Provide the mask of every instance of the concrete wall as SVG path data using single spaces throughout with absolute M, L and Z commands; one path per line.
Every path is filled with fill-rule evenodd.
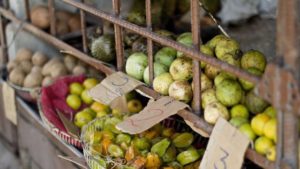
M 25 47 L 30 49 L 34 51 L 40 51 L 46 54 L 48 57 L 59 56 L 60 54 L 58 50 L 52 46 L 38 38 L 27 32 L 22 30 L 18 31 L 17 30 L 20 25 L 10 24 L 8 24 L 6 28 L 6 33 L 7 43 L 9 46 L 8 52 L 9 58 L 14 58 L 17 50 L 20 48 Z

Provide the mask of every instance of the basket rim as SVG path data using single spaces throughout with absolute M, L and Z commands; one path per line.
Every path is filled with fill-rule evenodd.
M 60 138 L 68 143 L 77 147 L 82 147 L 82 142 L 80 138 L 76 138 L 72 136 L 68 133 L 63 131 L 58 128 L 46 118 L 42 109 L 41 99 L 41 95 L 39 95 L 37 99 L 37 104 L 38 110 L 42 120 L 45 125 L 50 131 L 51 132 Z M 72 140 L 70 141 L 68 141 L 62 137 L 64 136 L 68 137 Z M 75 142 L 74 144 L 72 143 Z

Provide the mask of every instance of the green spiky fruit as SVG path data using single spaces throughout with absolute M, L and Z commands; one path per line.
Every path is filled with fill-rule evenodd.
M 91 53 L 94 58 L 95 56 L 95 58 L 105 62 L 110 62 L 114 60 L 115 58 L 115 45 L 114 36 L 109 34 L 106 34 L 94 40 L 91 45 Z

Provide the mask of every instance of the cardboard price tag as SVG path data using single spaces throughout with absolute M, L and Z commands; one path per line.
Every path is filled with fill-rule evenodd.
M 143 83 L 138 81 L 137 80 L 132 78 L 121 72 L 117 72 L 107 77 L 99 84 L 93 88 L 88 91 L 88 94 L 95 100 L 100 102 L 104 104 L 110 105 L 111 102 L 117 98 L 133 90 L 137 87 L 141 85 L 143 85 Z
M 204 156 L 200 165 L 200 169 L 241 169 L 244 159 L 244 155 L 250 142 L 250 140 L 244 135 L 222 118 L 219 118 L 215 126 L 211 136 Z
M 15 93 L 14 89 L 9 86 L 5 81 L 2 86 L 3 101 L 5 114 L 6 118 L 12 122 L 13 124 L 17 125 L 17 115 L 16 106 L 15 97 Z
M 169 97 L 162 97 L 156 101 L 149 103 L 141 112 L 130 117 L 125 120 L 117 125 L 117 128 L 122 131 L 127 133 L 134 134 L 140 133 L 150 128 L 161 121 L 172 115 L 176 114 L 178 111 L 183 109 L 189 107 L 187 104 L 177 101 L 173 98 Z

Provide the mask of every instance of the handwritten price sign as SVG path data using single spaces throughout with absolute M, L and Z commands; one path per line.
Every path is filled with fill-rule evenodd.
M 93 88 L 88 91 L 89 95 L 95 100 L 108 105 L 114 100 L 119 97 L 133 90 L 137 87 L 141 85 L 143 85 L 144 84 L 132 78 L 121 72 L 118 72 L 111 75 L 106 78 L 99 84 Z
M 17 125 L 17 113 L 15 99 L 15 93 L 14 89 L 10 87 L 7 83 L 4 82 L 2 86 L 2 93 L 3 101 L 4 105 L 3 105 L 5 113 L 6 118 L 12 122 L 13 124 Z
M 225 120 L 223 118 L 219 118 L 215 126 L 209 141 L 207 148 L 200 166 L 200 169 L 241 169 L 244 159 L 244 155 L 248 146 L 250 142 L 248 138 L 231 125 Z
M 188 105 L 184 103 L 177 101 L 170 97 L 162 97 L 156 101 L 149 103 L 144 109 L 144 110 L 139 113 L 128 118 L 124 121 L 118 124 L 117 127 L 120 130 L 131 134 L 135 134 L 140 133 L 150 128 L 161 121 L 172 115 L 176 114 L 178 111 L 188 107 Z

